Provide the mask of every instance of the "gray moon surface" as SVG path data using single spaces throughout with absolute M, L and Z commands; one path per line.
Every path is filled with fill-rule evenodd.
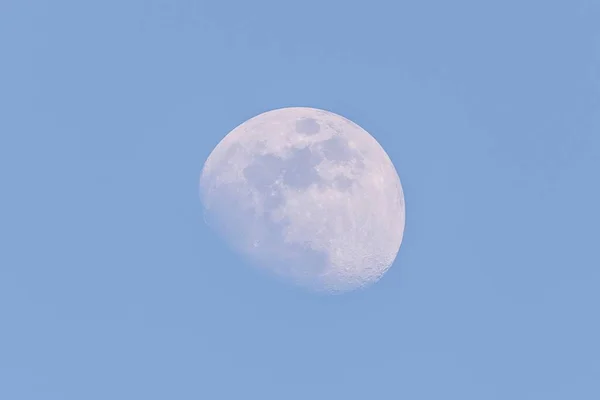
M 200 194 L 204 209 L 205 220 L 233 248 L 258 268 L 289 282 L 319 292 L 344 292 L 367 286 L 379 280 L 395 260 L 402 241 L 405 223 L 405 207 L 403 190 L 396 169 L 385 151 L 369 133 L 353 122 L 332 112 L 308 107 L 290 107 L 265 112 L 242 123 L 225 136 L 206 160 L 200 178 Z

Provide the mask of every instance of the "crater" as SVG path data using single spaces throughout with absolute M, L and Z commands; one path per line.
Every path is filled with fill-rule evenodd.
M 296 121 L 296 132 L 307 135 L 314 135 L 320 132 L 320 126 L 317 121 L 311 118 L 303 118 Z

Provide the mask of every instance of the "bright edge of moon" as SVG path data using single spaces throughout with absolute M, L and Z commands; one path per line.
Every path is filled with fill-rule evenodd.
M 405 204 L 401 182 L 392 162 L 384 150 L 370 134 L 352 121 L 329 111 L 305 107 L 291 107 L 269 111 L 256 116 L 239 125 L 223 138 L 206 160 L 200 178 L 200 195 L 203 203 L 206 222 L 232 247 L 260 269 L 295 284 L 318 292 L 339 293 L 365 287 L 379 280 L 395 260 L 402 241 L 405 222 Z

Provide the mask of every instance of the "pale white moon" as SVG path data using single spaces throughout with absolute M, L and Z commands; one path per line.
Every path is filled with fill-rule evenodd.
M 236 127 L 217 145 L 206 161 L 200 179 L 200 191 L 205 210 L 205 218 L 237 251 L 246 256 L 257 266 L 287 280 L 317 291 L 341 292 L 363 287 L 379 280 L 395 260 L 402 241 L 405 222 L 405 208 L 403 190 L 397 173 L 388 155 L 371 135 L 352 121 L 331 112 L 312 108 L 295 107 L 274 110 L 260 114 Z

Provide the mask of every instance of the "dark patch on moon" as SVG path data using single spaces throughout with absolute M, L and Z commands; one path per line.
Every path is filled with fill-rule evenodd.
M 321 179 L 315 168 L 323 159 L 313 152 L 307 147 L 301 149 L 297 149 L 290 157 L 284 159 L 273 155 L 264 155 L 256 157 L 253 162 L 244 169 L 244 175 L 248 183 L 255 188 L 261 193 L 265 193 L 276 186 L 276 181 L 280 178 L 283 185 L 299 189 L 304 189 L 313 184 L 319 183 Z
M 244 176 L 249 184 L 259 192 L 263 197 L 264 205 L 269 210 L 277 209 L 283 202 L 283 196 L 279 187 L 275 182 L 281 175 L 281 159 L 272 155 L 265 155 L 256 158 L 253 162 L 243 170 Z
M 333 185 L 333 186 L 336 190 L 343 191 L 347 191 L 351 189 L 354 181 L 347 177 L 342 175 L 339 175 L 334 178 Z
M 319 123 L 315 120 L 311 118 L 303 118 L 296 121 L 296 132 L 307 135 L 312 135 L 316 134 L 320 132 L 320 127 Z
M 227 148 L 225 153 L 223 157 L 221 158 L 224 160 L 229 160 L 233 158 L 236 154 L 242 150 L 242 146 L 238 143 L 234 143 L 229 147 Z
M 310 148 L 306 147 L 305 148 L 296 150 L 290 158 L 286 160 L 283 166 L 283 183 L 293 188 L 302 189 L 306 188 L 314 183 L 318 183 L 322 180 L 315 168 L 322 160 L 322 158 L 312 152 Z
M 249 184 L 260 191 L 261 193 L 275 183 L 275 181 L 281 176 L 282 159 L 278 157 L 269 154 L 253 158 L 253 162 L 243 170 L 244 176 Z
M 272 154 L 258 156 L 242 171 L 248 184 L 260 193 L 266 213 L 269 213 L 282 205 L 284 201 L 282 187 L 287 187 L 300 190 L 305 189 L 312 185 L 317 185 L 321 187 L 332 187 L 337 190 L 348 191 L 352 189 L 353 180 L 343 175 L 338 175 L 332 180 L 325 180 L 320 177 L 315 167 L 325 159 L 339 163 L 352 163 L 352 168 L 361 170 L 364 166 L 360 153 L 350 148 L 346 139 L 338 135 L 317 144 L 313 148 L 307 147 L 296 149 L 291 155 L 286 158 L 279 157 Z
M 348 146 L 348 142 L 342 136 L 336 135 L 320 144 L 323 153 L 326 159 L 336 162 L 346 162 L 350 161 L 355 158 L 357 154 Z

